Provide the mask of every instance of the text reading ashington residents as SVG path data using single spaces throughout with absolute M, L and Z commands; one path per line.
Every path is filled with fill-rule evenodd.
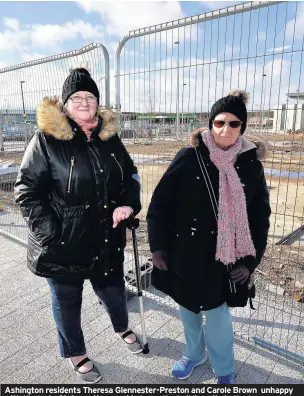
M 62 387 L 58 386 L 41 388 L 29 387 L 12 387 L 6 386 L 4 392 L 5 396 L 14 395 L 32 395 L 47 396 L 54 394 L 62 396 L 66 395 L 89 394 L 124 394 L 125 396 L 137 394 L 143 395 L 148 394 L 159 394 L 163 395 L 168 394 L 180 394 L 187 395 L 206 394 L 239 395 L 246 394 L 250 395 L 255 394 L 268 394 L 291 395 L 293 394 L 293 389 L 285 387 L 272 387 L 270 386 L 262 388 L 232 386 L 234 387 L 222 387 L 220 388 L 208 386 L 198 388 L 175 387 L 154 387 L 130 388 L 118 386 L 116 387 L 90 387 L 86 386 L 78 387 Z

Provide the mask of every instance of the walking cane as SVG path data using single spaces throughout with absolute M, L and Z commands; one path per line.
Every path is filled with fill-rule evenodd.
M 144 314 L 143 300 L 142 289 L 141 274 L 139 260 L 137 240 L 136 234 L 136 230 L 139 226 L 139 219 L 134 217 L 135 216 L 130 216 L 126 221 L 126 225 L 128 229 L 132 231 L 132 235 L 134 254 L 136 272 L 137 288 L 137 295 L 139 299 L 142 330 L 143 344 L 143 354 L 149 354 L 149 349 L 146 337 Z

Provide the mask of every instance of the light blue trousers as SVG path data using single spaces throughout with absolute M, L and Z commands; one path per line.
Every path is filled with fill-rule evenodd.
M 203 328 L 202 317 L 202 312 L 196 314 L 179 305 L 181 319 L 183 324 L 187 347 L 184 356 L 191 360 L 196 361 L 202 360 L 206 355 L 206 349 L 211 366 L 216 376 L 222 376 L 234 373 L 235 367 L 233 347 L 234 341 L 234 337 L 231 314 L 226 302 L 216 309 L 205 311 L 206 321 L 205 329 Z

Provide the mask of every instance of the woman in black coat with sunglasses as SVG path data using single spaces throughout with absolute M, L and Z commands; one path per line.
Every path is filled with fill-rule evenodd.
M 233 330 L 231 316 L 228 306 L 243 306 L 247 303 L 250 278 L 262 258 L 266 247 L 270 216 L 269 195 L 261 161 L 266 155 L 266 145 L 258 138 L 254 143 L 244 137 L 247 120 L 246 100 L 248 95 L 243 91 L 234 91 L 216 102 L 211 109 L 208 131 L 197 130 L 191 136 L 192 148 L 184 148 L 177 155 L 155 189 L 147 215 L 150 248 L 153 255 L 153 265 L 152 282 L 155 287 L 173 298 L 179 305 L 187 346 L 182 358 L 173 366 L 172 375 L 179 379 L 188 378 L 195 367 L 204 363 L 208 357 L 220 384 L 231 384 L 234 380 Z M 202 328 L 202 310 L 206 317 L 206 329 Z

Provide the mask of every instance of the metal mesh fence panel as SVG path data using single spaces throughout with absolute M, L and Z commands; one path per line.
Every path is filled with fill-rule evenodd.
M 302 333 L 304 329 L 303 314 L 304 263 L 303 226 L 304 191 L 303 187 L 304 165 L 303 161 L 304 95 L 302 71 L 303 61 L 303 28 L 300 23 L 304 10 L 300 2 L 251 2 L 131 32 L 120 42 L 116 56 L 116 110 L 120 116 L 120 135 L 138 167 L 141 180 L 143 210 L 139 216 L 142 221 L 138 234 L 144 295 L 168 306 L 175 306 L 174 302 L 151 287 L 150 282 L 151 263 L 145 219 L 149 202 L 155 187 L 171 161 L 181 147 L 188 144 L 189 134 L 196 127 L 207 126 L 210 108 L 216 100 L 236 88 L 245 89 L 249 94 L 247 135 L 258 136 L 267 142 L 270 154 L 264 163 L 272 206 L 271 227 L 266 254 L 256 273 L 257 295 L 255 312 L 247 309 L 233 309 L 235 331 L 286 356 L 297 359 L 303 354 L 304 348 Z M 93 44 L 80 50 L 0 70 L 0 232 L 22 243 L 26 243 L 26 226 L 14 202 L 12 189 L 24 150 L 35 128 L 35 107 L 44 96 L 60 95 L 63 82 L 71 66 L 87 60 L 92 74 L 100 89 L 102 104 L 109 105 L 109 62 L 105 48 L 99 44 Z M 130 239 L 127 246 L 125 272 L 129 290 L 136 291 L 132 254 L 132 245 Z
M 100 103 L 109 107 L 109 65 L 108 52 L 102 44 L 92 44 L 79 50 L 53 56 L 2 69 L 0 69 L 0 232 L 22 243 L 27 243 L 27 228 L 18 208 L 14 203 L 13 188 L 24 151 L 36 127 L 36 119 L 35 110 L 40 101 L 46 96 L 56 96 L 60 98 L 63 83 L 68 74 L 70 69 L 83 63 L 87 63 L 91 73 L 97 84 L 100 91 Z
M 263 162 L 270 193 L 272 212 L 268 246 L 263 260 L 256 273 L 257 292 L 257 310 L 233 309 L 235 331 L 253 339 L 258 343 L 290 357 L 303 356 L 304 344 L 300 335 L 304 328 L 303 315 L 304 262 L 303 215 L 304 198 L 303 179 L 304 174 L 303 149 L 304 92 L 302 72 L 303 66 L 303 30 L 300 20 L 304 7 L 298 2 L 251 2 L 134 31 L 120 41 L 116 56 L 116 107 L 121 117 L 121 136 L 138 167 L 142 185 L 142 197 L 143 209 L 140 215 L 142 223 L 139 233 L 139 243 L 143 265 L 149 262 L 149 256 L 145 219 L 149 202 L 155 187 L 174 156 L 182 146 L 188 144 L 189 132 L 199 126 L 207 126 L 209 112 L 213 103 L 232 89 L 245 89 L 249 94 L 247 135 L 258 136 L 267 142 L 270 156 Z M 168 305 L 175 303 L 150 287 L 149 276 L 144 276 L 149 295 Z

